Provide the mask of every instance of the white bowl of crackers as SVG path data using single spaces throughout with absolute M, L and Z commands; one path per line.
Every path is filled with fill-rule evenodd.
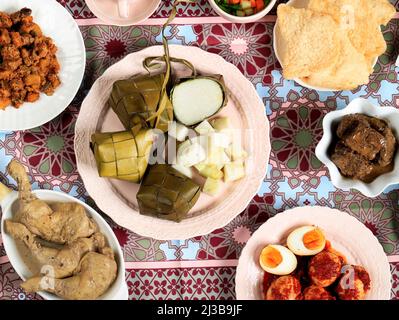
M 292 0 L 285 4 L 280 4 L 277 11 L 278 17 L 274 33 L 274 46 L 276 56 L 283 68 L 283 74 L 284 78 L 295 81 L 302 86 L 320 91 L 330 91 L 353 90 L 362 85 L 369 83 L 369 77 L 373 72 L 379 56 L 385 52 L 387 46 L 381 30 L 381 25 L 386 25 L 395 16 L 396 10 L 387 0 Z

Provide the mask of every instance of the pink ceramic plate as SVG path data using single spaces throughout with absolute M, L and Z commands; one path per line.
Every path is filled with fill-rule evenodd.
M 127 26 L 137 24 L 144 21 L 150 17 L 155 11 L 161 2 L 161 0 L 131 0 L 128 11 L 128 17 L 125 18 L 120 15 L 118 4 L 118 0 L 86 0 L 86 3 L 89 8 L 96 16 L 107 24 L 115 25 L 120 26 Z
M 261 250 L 267 245 L 283 243 L 290 232 L 297 227 L 305 225 L 317 225 L 325 231 L 326 237 L 331 243 L 334 248 L 346 256 L 348 263 L 362 266 L 369 272 L 371 280 L 371 289 L 365 298 L 369 300 L 389 300 L 391 293 L 391 277 L 390 268 L 387 257 L 378 241 L 371 231 L 355 218 L 344 212 L 326 207 L 302 207 L 286 211 L 270 219 L 257 230 L 249 240 L 240 257 L 236 277 L 236 291 L 237 299 L 244 300 L 263 300 L 262 282 L 264 273 L 260 266 L 258 261 Z
M 218 73 L 223 75 L 229 92 L 229 103 L 218 116 L 228 115 L 236 129 L 241 129 L 242 135 L 243 147 L 249 152 L 250 156 L 246 163 L 247 171 L 247 176 L 239 182 L 227 184 L 218 197 L 211 197 L 202 193 L 200 199 L 191 211 L 187 219 L 179 223 L 157 219 L 139 214 L 136 197 L 140 185 L 116 180 L 99 178 L 94 157 L 89 147 L 91 135 L 97 131 L 107 132 L 123 130 L 123 126 L 117 118 L 113 111 L 108 108 L 107 103 L 113 84 L 116 80 L 128 78 L 134 75 L 146 73 L 141 62 L 148 56 L 158 56 L 163 54 L 163 46 L 155 46 L 130 55 L 107 70 L 102 77 L 97 80 L 83 103 L 76 125 L 75 149 L 78 169 L 88 192 L 102 211 L 111 217 L 118 224 L 139 234 L 161 240 L 178 239 L 185 239 L 209 233 L 216 229 L 224 226 L 244 210 L 258 190 L 266 174 L 270 151 L 269 127 L 264 105 L 252 84 L 241 73 L 237 68 L 217 55 L 208 53 L 198 48 L 171 45 L 170 50 L 173 57 L 186 59 L 193 63 L 199 72 L 205 74 L 211 74 Z M 174 74 L 180 76 L 188 75 L 186 70 L 180 65 L 173 65 Z

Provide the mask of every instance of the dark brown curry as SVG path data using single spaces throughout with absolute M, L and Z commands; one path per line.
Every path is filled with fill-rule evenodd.
M 392 130 L 386 121 L 361 114 L 352 114 L 344 117 L 340 122 L 336 131 L 336 138 L 332 147 L 331 158 L 342 174 L 346 177 L 363 181 L 363 182 L 370 183 L 383 174 L 392 171 L 394 166 L 394 158 L 397 148 L 397 140 Z

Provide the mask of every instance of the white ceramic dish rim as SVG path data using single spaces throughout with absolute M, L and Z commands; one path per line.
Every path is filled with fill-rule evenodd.
M 341 91 L 343 90 L 331 88 L 313 86 L 298 78 L 294 78 L 293 81 L 294 81 L 303 87 L 321 92 L 336 92 Z M 273 44 L 274 42 L 273 49 L 276 57 L 280 64 L 282 65 L 281 59 L 279 55 L 276 43 L 277 43 L 277 20 L 276 23 L 273 29 Z M 292 5 L 296 0 L 291 0 L 286 3 L 288 5 Z M 375 58 L 374 67 L 378 62 L 378 58 L 379 57 Z
M 323 120 L 323 136 L 316 148 L 316 155 L 319 160 L 326 165 L 329 171 L 333 185 L 340 189 L 346 190 L 355 189 L 359 191 L 367 197 L 373 198 L 379 195 L 388 187 L 399 183 L 399 152 L 396 152 L 394 170 L 379 177 L 371 183 L 367 184 L 358 180 L 354 180 L 343 177 L 336 166 L 331 160 L 328 155 L 328 150 L 332 142 L 333 135 L 332 132 L 332 125 L 340 120 L 344 116 L 349 114 L 360 113 L 387 120 L 390 126 L 394 130 L 397 138 L 399 131 L 399 110 L 393 107 L 376 107 L 364 98 L 357 98 L 350 103 L 346 108 L 328 113 Z M 392 120 L 392 117 L 397 117 L 396 121 Z
M 249 23 L 254 22 L 262 18 L 270 12 L 275 5 L 277 1 L 278 0 L 271 0 L 268 6 L 267 6 L 261 11 L 253 15 L 244 17 L 239 17 L 228 13 L 223 10 L 216 4 L 215 0 L 209 0 L 209 2 L 214 10 L 222 17 L 223 17 L 228 20 L 233 22 L 244 23 Z
M 118 241 L 114 233 L 108 223 L 95 210 L 85 203 L 67 194 L 56 191 L 48 190 L 35 190 L 32 192 L 40 198 L 46 199 L 48 197 L 64 199 L 58 201 L 75 202 L 85 207 L 90 216 L 95 220 L 102 232 L 105 230 L 105 234 L 108 242 L 115 252 L 118 265 L 118 274 L 114 282 L 106 293 L 98 299 L 105 300 L 127 300 L 128 296 L 128 291 L 125 279 L 125 267 L 124 256 Z M 4 220 L 10 218 L 12 204 L 18 199 L 18 192 L 13 191 L 0 203 L 3 210 L 3 214 L 1 220 L 1 233 L 5 250 L 11 264 L 22 280 L 27 280 L 21 271 L 24 267 L 20 263 L 16 263 L 19 254 L 16 250 L 12 249 L 12 243 L 14 240 L 4 231 Z M 38 292 L 38 294 L 47 300 L 62 300 L 53 294 L 46 292 Z
M 364 235 L 368 237 L 370 241 L 374 243 L 374 254 L 379 255 L 379 264 L 384 265 L 384 269 L 379 269 L 381 277 L 385 283 L 386 293 L 385 290 L 383 300 L 389 300 L 390 298 L 392 285 L 391 282 L 391 274 L 389 260 L 377 238 L 374 235 L 367 227 L 354 217 L 347 213 L 334 208 L 316 206 L 306 207 L 307 206 L 289 209 L 272 217 L 259 227 L 257 231 L 254 232 L 241 253 L 238 263 L 236 273 L 236 296 L 238 300 L 251 300 L 247 295 L 249 289 L 252 293 L 258 290 L 258 293 L 263 290 L 261 283 L 249 283 L 257 280 L 255 274 L 249 282 L 247 276 L 246 278 L 248 263 L 243 260 L 250 256 L 251 256 L 255 240 L 267 231 L 269 224 L 281 224 L 284 220 L 289 221 L 290 216 L 301 217 L 299 220 L 307 221 L 312 215 L 319 216 L 321 211 L 323 215 L 335 215 L 352 222 L 364 232 Z M 262 273 L 261 267 L 255 262 L 257 270 Z M 256 286 L 250 288 L 248 286 Z M 332 244 L 334 247 L 334 240 Z M 324 229 L 328 232 L 327 228 Z

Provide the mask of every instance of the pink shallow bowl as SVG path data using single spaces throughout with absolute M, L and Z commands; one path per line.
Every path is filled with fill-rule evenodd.
M 145 216 L 139 214 L 136 196 L 140 185 L 116 180 L 100 178 L 98 174 L 95 159 L 89 146 L 91 135 L 97 131 L 110 132 L 124 130 L 122 125 L 112 110 L 108 107 L 107 103 L 114 81 L 145 73 L 142 62 L 146 57 L 163 55 L 163 46 L 155 46 L 129 55 L 123 60 L 109 68 L 95 83 L 82 105 L 75 131 L 75 147 L 78 169 L 88 192 L 102 211 L 111 217 L 116 223 L 141 235 L 161 240 L 184 239 L 206 234 L 226 225 L 245 209 L 258 190 L 266 174 L 270 151 L 269 127 L 264 105 L 251 82 L 247 80 L 237 68 L 217 55 L 208 53 L 198 48 L 170 45 L 171 56 L 189 60 L 202 74 L 222 74 L 229 91 L 229 103 L 217 116 L 229 116 L 233 126 L 241 132 L 243 147 L 249 152 L 250 156 L 246 161 L 247 176 L 238 182 L 227 184 L 217 197 L 212 197 L 202 193 L 199 200 L 190 212 L 188 218 L 179 223 L 172 222 Z M 187 70 L 180 65 L 173 64 L 173 74 L 180 77 L 188 75 Z
M 86 0 L 86 3 L 89 8 L 99 19 L 103 21 L 107 24 L 121 26 L 128 26 L 141 23 L 149 18 L 153 14 L 160 4 L 162 0 L 136 0 L 130 5 L 129 14 L 129 18 L 124 18 L 119 15 L 118 0 Z
M 391 277 L 390 266 L 386 254 L 377 239 L 370 230 L 355 218 L 344 212 L 326 207 L 301 207 L 286 211 L 270 219 L 257 230 L 250 239 L 243 251 L 239 260 L 236 277 L 236 295 L 238 300 L 263 300 L 263 289 L 262 285 L 264 272 L 261 268 L 258 261 L 261 251 L 267 244 L 279 244 L 284 243 L 289 233 L 297 227 L 305 225 L 316 225 L 323 229 L 327 238 L 334 248 L 346 256 L 348 263 L 363 266 L 369 273 L 371 280 L 371 289 L 366 296 L 366 300 L 389 300 L 391 295 Z

